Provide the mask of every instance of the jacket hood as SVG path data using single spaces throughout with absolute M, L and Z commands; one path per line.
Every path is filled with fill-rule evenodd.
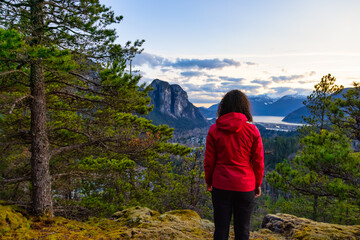
M 216 120 L 216 125 L 219 129 L 228 131 L 233 132 L 238 132 L 244 125 L 248 120 L 246 116 L 244 114 L 235 112 L 230 112 L 232 113 L 228 113 L 222 116 Z

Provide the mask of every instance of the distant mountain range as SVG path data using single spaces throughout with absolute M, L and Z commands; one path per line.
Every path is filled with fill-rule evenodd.
M 305 106 L 303 106 L 293 111 L 287 115 L 286 116 L 283 120 L 283 121 L 293 123 L 302 123 L 303 121 L 302 116 L 308 117 L 309 115 L 310 117 L 310 113 L 308 110 Z M 343 98 L 343 96 L 342 95 L 346 93 L 350 88 L 346 88 L 339 94 L 331 96 L 334 98 Z
M 218 104 L 215 104 L 208 108 L 202 107 L 198 108 L 189 102 L 187 93 L 177 84 L 170 85 L 168 82 L 156 79 L 151 84 L 153 91 L 149 92 L 149 96 L 151 97 L 151 102 L 154 106 L 154 110 L 148 114 L 147 118 L 152 120 L 156 124 L 166 124 L 178 130 L 206 127 L 214 123 L 214 120 L 206 120 L 212 118 L 216 118 Z M 249 96 L 249 100 L 252 108 L 251 111 L 254 116 L 286 116 L 283 120 L 285 122 L 296 123 L 302 123 L 302 116 L 309 116 L 309 113 L 307 109 L 302 103 L 306 100 L 306 96 L 300 95 L 286 95 L 280 98 L 272 98 L 267 95 L 260 95 L 256 96 Z M 349 89 L 344 89 L 342 93 L 346 92 Z M 336 95 L 335 97 L 342 97 L 342 95 Z
M 168 82 L 156 79 L 150 84 L 153 89 L 154 90 L 148 93 L 151 98 L 151 103 L 154 107 L 153 111 L 148 114 L 147 118 L 152 120 L 156 124 L 166 124 L 179 130 L 184 129 L 192 129 L 198 127 L 205 127 L 210 125 L 214 121 L 208 121 L 209 118 L 216 118 L 218 104 L 215 104 L 208 108 L 202 107 L 198 108 L 189 102 L 187 93 L 177 84 L 169 84 Z M 252 114 L 255 116 L 285 116 L 299 108 L 303 107 L 303 102 L 307 97 L 300 95 L 287 95 L 280 98 L 272 98 L 266 95 L 259 95 L 257 96 L 248 96 L 252 107 Z M 297 114 L 295 120 L 289 117 L 288 122 L 297 122 Z
M 266 95 L 259 95 L 257 96 L 250 96 L 248 97 L 251 104 L 251 108 L 252 115 L 257 116 L 285 116 L 295 110 L 300 108 L 304 106 L 302 101 L 306 100 L 306 96 L 298 95 L 287 95 L 280 98 L 272 98 Z M 218 106 L 218 103 L 208 108 L 201 107 L 199 108 L 205 117 L 210 118 L 215 118 Z
M 300 108 L 299 108 L 285 116 L 286 117 L 282 120 L 285 122 L 294 123 L 302 123 L 303 121 L 303 116 L 307 116 L 306 117 L 310 115 L 310 113 L 306 107 L 304 106 Z

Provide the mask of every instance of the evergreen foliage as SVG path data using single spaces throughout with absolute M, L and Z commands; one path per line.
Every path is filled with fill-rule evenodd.
M 344 116 L 339 113 L 343 108 L 339 108 L 339 104 L 347 100 L 334 100 L 331 95 L 340 93 L 343 87 L 339 87 L 335 85 L 335 78 L 329 74 L 323 77 L 320 83 L 316 85 L 314 92 L 310 95 L 305 103 L 309 111 L 312 115 L 308 118 L 303 118 L 311 125 L 305 126 L 301 130 L 304 135 L 300 140 L 301 148 L 294 159 L 285 161 L 276 165 L 276 170 L 268 174 L 266 178 L 271 185 L 285 192 L 289 192 L 313 197 L 313 212 L 312 217 L 315 221 L 318 217 L 319 201 L 324 201 L 324 198 L 329 200 L 338 205 L 344 204 L 351 208 L 357 208 L 360 204 L 359 200 L 360 194 L 359 190 L 360 168 L 360 157 L 358 153 L 355 153 L 351 147 L 351 139 L 347 138 L 342 131 L 343 127 L 339 125 L 335 126 L 331 125 L 331 120 L 335 119 L 331 113 L 337 110 L 338 116 Z M 350 94 L 348 98 L 352 98 L 355 94 Z M 351 219 L 354 215 L 346 216 Z M 335 127 L 339 131 L 332 131 Z
M 342 94 L 343 98 L 339 98 L 335 100 L 331 107 L 331 120 L 335 127 L 340 131 L 345 133 L 349 138 L 354 139 L 360 141 L 360 82 L 354 82 L 353 85 L 354 87 L 349 89 L 344 93 Z
M 330 122 L 328 116 L 330 112 L 330 107 L 333 101 L 333 94 L 339 94 L 342 90 L 344 86 L 338 86 L 335 84 L 336 78 L 329 74 L 322 77 L 320 82 L 314 86 L 314 90 L 307 98 L 304 102 L 304 104 L 307 108 L 310 114 L 310 117 L 303 117 L 303 120 L 314 129 L 320 130 L 329 128 Z
M 272 138 L 266 137 L 268 138 L 263 138 L 262 137 L 265 154 L 265 165 L 267 171 L 275 170 L 276 163 L 277 164 L 281 162 L 297 151 L 299 147 L 299 142 L 297 137 L 289 136 L 277 136 Z
M 276 172 L 268 174 L 267 178 L 274 186 L 286 191 L 290 190 L 304 194 L 304 195 L 334 197 L 341 200 L 350 199 L 355 203 L 360 195 L 358 179 L 360 178 L 360 159 L 358 154 L 352 152 L 350 145 L 350 141 L 344 136 L 333 133 L 323 129 L 320 134 L 313 132 L 309 135 L 301 139 L 302 149 L 290 163 L 285 161 L 276 165 Z
M 127 205 L 141 204 L 154 205 L 168 190 L 172 167 L 167 161 L 169 154 L 184 156 L 190 152 L 189 148 L 169 143 L 173 130 L 165 126 L 156 126 L 141 116 L 151 111 L 150 100 L 147 94 L 151 87 L 139 84 L 140 76 L 128 73 L 125 68 L 131 58 L 142 51 L 141 46 L 144 41 L 127 42 L 124 47 L 114 43 L 116 36 L 115 30 L 106 28 L 110 24 L 119 23 L 122 18 L 96 0 L 64 1 L 29 0 L 25 1 L 1 1 L 0 28 L 0 137 L 1 198 L 18 203 L 27 204 L 31 202 L 35 215 L 53 215 L 53 195 L 55 199 L 55 210 L 63 213 L 81 206 L 79 213 L 99 215 L 108 214 Z

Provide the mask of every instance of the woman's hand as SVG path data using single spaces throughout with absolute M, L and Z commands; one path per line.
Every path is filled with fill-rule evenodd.
M 261 195 L 261 187 L 260 186 L 256 188 L 255 191 L 255 198 L 262 196 Z
M 211 192 L 212 190 L 212 186 L 207 184 L 207 191 Z

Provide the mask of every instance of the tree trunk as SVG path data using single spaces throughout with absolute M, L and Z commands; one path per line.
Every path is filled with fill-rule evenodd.
M 313 220 L 316 221 L 317 221 L 317 215 L 318 201 L 318 196 L 314 196 L 313 209 Z
M 53 212 L 52 208 L 51 185 L 51 180 L 49 168 L 49 145 L 46 128 L 46 113 L 45 90 L 44 75 L 41 63 L 37 62 L 32 64 L 31 69 L 30 81 L 31 83 L 31 94 L 33 98 L 31 106 L 31 136 L 32 140 L 31 147 L 31 178 L 33 187 L 32 192 L 33 210 L 36 215 L 47 215 L 52 216 Z
M 32 193 L 32 205 L 35 215 L 41 216 L 42 215 L 53 216 L 52 198 L 51 191 L 51 178 L 49 168 L 49 145 L 46 127 L 46 109 L 45 86 L 43 64 L 41 59 L 33 59 L 31 62 L 30 85 L 32 99 L 31 106 L 31 160 L 31 171 Z M 31 0 L 31 21 L 33 25 L 33 34 L 32 32 L 33 39 L 30 44 L 33 46 L 42 45 L 43 27 L 42 7 L 43 1 L 41 0 Z

